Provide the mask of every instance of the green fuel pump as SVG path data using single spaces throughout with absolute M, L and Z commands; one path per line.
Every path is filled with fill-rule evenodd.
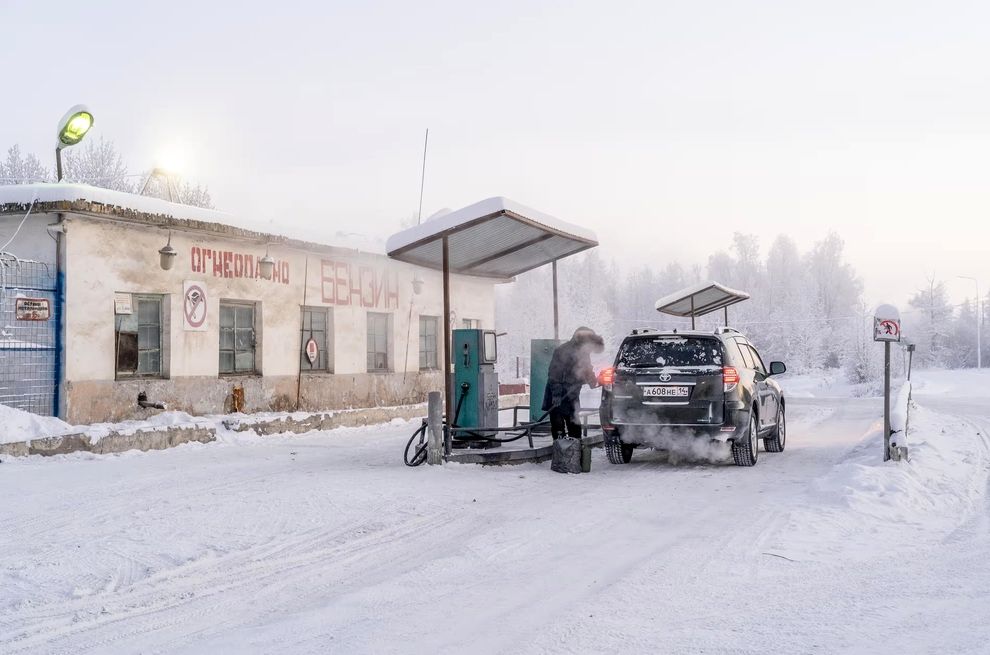
M 540 419 L 544 413 L 542 406 L 548 375 L 549 367 L 554 350 L 563 342 L 555 339 L 531 339 L 530 378 L 530 421 L 534 422 Z
M 480 428 L 471 432 L 475 434 L 460 437 L 455 434 L 455 438 L 471 440 L 472 436 L 494 436 L 494 432 L 486 432 L 483 428 L 498 428 L 499 383 L 495 367 L 497 356 L 497 342 L 495 332 L 490 330 L 470 329 L 455 329 L 453 333 L 454 382 L 455 406 L 460 408 L 456 421 L 456 426 L 468 428 Z

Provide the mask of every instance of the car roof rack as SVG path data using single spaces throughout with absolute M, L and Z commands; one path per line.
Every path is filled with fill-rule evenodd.
M 741 333 L 738 329 L 727 326 L 720 326 L 715 329 L 715 334 L 723 334 L 731 332 L 741 334 Z
M 659 332 L 659 329 L 653 328 L 645 327 L 647 328 L 637 328 L 632 330 L 631 334 L 636 335 L 652 333 Z

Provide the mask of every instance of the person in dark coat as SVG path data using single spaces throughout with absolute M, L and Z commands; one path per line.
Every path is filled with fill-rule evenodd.
M 590 358 L 592 352 L 601 353 L 604 349 L 604 339 L 588 327 L 579 327 L 574 333 L 571 339 L 555 349 L 550 362 L 542 409 L 549 412 L 552 436 L 554 440 L 565 435 L 575 438 L 580 438 L 582 430 L 581 425 L 577 421 L 577 412 L 580 406 L 579 397 L 582 386 L 586 384 L 593 388 L 597 386 L 597 381 Z

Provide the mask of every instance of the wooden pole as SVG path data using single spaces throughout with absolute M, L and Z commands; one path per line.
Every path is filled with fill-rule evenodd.
M 427 464 L 432 465 L 442 465 L 444 460 L 444 439 L 442 407 L 442 396 L 440 392 L 432 391 L 428 393 L 428 431 Z
M 446 427 L 448 431 L 453 427 L 454 417 L 454 409 L 453 380 L 451 366 L 452 331 L 451 326 L 449 250 L 448 237 L 444 236 L 442 240 L 443 299 L 444 311 L 444 347 L 443 351 L 444 361 L 444 392 Z
M 890 412 L 890 342 L 885 340 L 884 345 L 884 456 L 883 461 L 888 461 L 890 458 L 890 431 L 891 427 Z
M 552 274 L 553 296 L 553 313 L 554 335 L 555 342 L 560 340 L 559 329 L 558 289 L 557 260 L 552 261 Z

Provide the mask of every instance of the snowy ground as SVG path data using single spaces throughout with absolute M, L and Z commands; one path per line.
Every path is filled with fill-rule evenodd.
M 412 423 L 291 437 L 240 438 L 138 455 L 5 458 L 0 467 L 0 497 L 5 498 L 0 539 L 0 652 L 7 653 L 410 653 L 591 653 L 986 653 L 990 637 L 990 530 L 987 488 L 990 376 L 974 373 L 917 375 L 909 463 L 881 465 L 879 399 L 792 398 L 788 447 L 784 454 L 761 453 L 756 469 L 704 464 L 670 465 L 663 454 L 637 451 L 632 465 L 614 468 L 596 451 L 592 474 L 573 476 L 554 475 L 547 464 L 485 469 L 469 465 L 406 469 L 400 452 Z

